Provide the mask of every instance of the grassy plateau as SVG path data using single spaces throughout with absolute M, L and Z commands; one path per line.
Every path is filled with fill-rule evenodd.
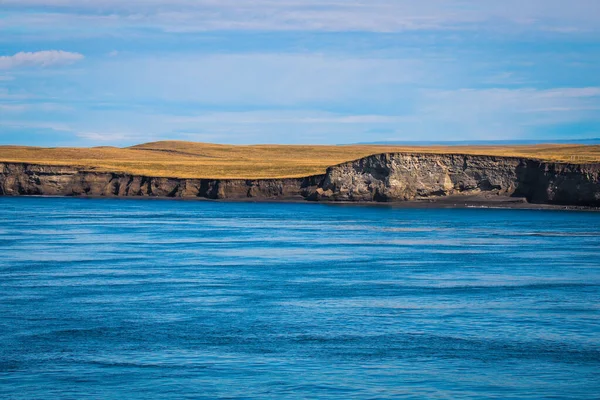
M 600 163 L 600 146 L 574 145 L 480 146 L 401 146 L 367 145 L 332 146 L 294 145 L 226 145 L 173 141 L 164 141 L 142 144 L 126 148 L 106 147 L 84 148 L 47 148 L 16 146 L 0 146 L 0 162 L 24 162 L 33 164 L 74 166 L 96 171 L 118 172 L 157 177 L 243 179 L 298 177 L 324 173 L 329 166 L 379 153 L 398 152 L 441 154 L 460 154 L 525 157 L 549 161 L 573 163 Z

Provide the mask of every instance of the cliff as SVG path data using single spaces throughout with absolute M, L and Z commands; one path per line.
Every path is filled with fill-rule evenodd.
M 531 203 L 591 206 L 600 206 L 600 164 L 576 164 L 550 163 L 524 158 L 460 155 L 408 154 L 396 153 L 375 155 L 330 168 L 316 192 L 317 199 L 324 199 L 354 201 L 397 201 L 463 195 L 470 195 L 486 193 L 512 197 L 524 197 Z
M 529 203 L 570 205 L 600 207 L 600 164 L 572 164 L 543 162 L 534 159 L 467 155 L 447 155 L 400 153 L 374 155 L 328 168 L 325 174 L 302 178 L 249 180 L 237 179 L 196 179 L 162 178 L 92 171 L 81 168 L 18 163 L 0 163 L 0 195 L 56 195 L 60 196 L 157 197 L 224 199 L 304 199 L 316 201 L 385 202 L 444 198 L 448 196 L 478 195 L 482 194 L 526 198 Z

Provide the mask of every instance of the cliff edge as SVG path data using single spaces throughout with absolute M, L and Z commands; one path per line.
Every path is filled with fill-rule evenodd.
M 300 178 L 278 179 L 197 179 L 153 177 L 118 173 L 98 172 L 79 167 L 0 162 L 0 195 L 10 196 L 25 195 L 132 197 L 165 197 L 221 199 L 303 199 L 315 201 L 386 202 L 441 199 L 450 196 L 469 196 L 478 195 L 516 197 L 525 198 L 529 203 L 595 207 L 600 207 L 600 164 L 576 164 L 547 162 L 525 158 L 447 154 L 386 153 L 371 156 L 329 167 L 325 174 Z

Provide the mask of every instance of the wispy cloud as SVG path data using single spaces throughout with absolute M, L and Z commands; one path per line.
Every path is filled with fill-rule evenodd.
M 5 104 L 0 104 L 0 110 L 7 112 L 12 112 L 17 113 L 33 111 L 38 112 L 52 112 L 52 113 L 73 111 L 75 109 L 70 106 L 62 104 L 42 102 L 30 103 L 17 102 L 19 103 Z
M 404 114 L 345 113 L 306 109 L 281 110 L 269 109 L 249 111 L 206 112 L 181 111 L 172 114 L 132 110 L 85 110 L 76 112 L 81 115 L 67 125 L 53 122 L 31 124 L 26 121 L 7 121 L 9 126 L 35 127 L 72 132 L 74 136 L 90 145 L 102 144 L 125 145 L 146 141 L 166 139 L 209 140 L 222 143 L 300 143 L 333 144 L 383 140 L 489 140 L 531 138 L 532 133 L 564 124 L 587 124 L 590 133 L 600 124 L 600 87 L 541 89 L 531 88 L 501 89 L 420 90 L 413 95 L 413 110 Z M 572 137 L 579 137 L 582 132 L 574 132 Z
M 585 87 L 583 88 L 564 88 L 542 89 L 529 88 L 509 89 L 472 89 L 425 91 L 424 101 L 427 105 L 424 111 L 442 111 L 450 118 L 459 120 L 467 114 L 472 114 L 479 117 L 492 113 L 502 113 L 523 114 L 538 113 L 547 111 L 552 112 L 559 110 L 572 111 L 583 111 L 600 109 L 600 87 Z M 578 119 L 579 115 L 573 115 L 569 118 Z M 557 115 L 555 115 L 548 117 L 550 122 Z
M 419 101 L 417 116 L 420 121 L 427 119 L 428 123 L 420 122 L 421 126 L 437 127 L 439 133 L 443 136 L 457 135 L 467 139 L 482 138 L 496 139 L 509 138 L 521 138 L 532 134 L 536 128 L 548 128 L 563 124 L 577 124 L 590 123 L 596 126 L 600 123 L 600 87 L 589 87 L 585 88 L 567 88 L 545 89 L 524 88 L 516 89 L 473 89 L 424 91 Z
M 2 0 L 0 25 L 0 97 L 3 101 L 1 124 L 11 130 L 14 140 L 33 142 L 29 132 L 87 144 L 129 144 L 155 139 L 198 139 L 229 143 L 342 143 L 378 140 L 504 139 L 544 135 L 563 123 L 562 136 L 574 136 L 600 130 L 600 79 L 596 71 L 600 29 L 600 0 L 501 0 L 195 0 Z M 74 63 L 80 62 L 76 68 L 44 68 Z
M 114 132 L 77 132 L 76 135 L 79 138 L 94 143 L 110 143 L 139 142 L 150 141 L 152 140 L 152 136 L 145 135 L 138 132 L 123 132 L 125 131 Z
M 19 120 L 2 120 L 0 123 L 0 127 L 5 128 L 37 129 L 49 130 L 51 131 L 73 133 L 74 130 L 71 124 L 67 123 L 56 122 L 50 121 L 41 121 Z M 1 128 L 0 132 L 2 132 Z
M 74 21 L 83 22 L 92 18 L 99 25 L 151 26 L 168 31 L 253 30 L 352 31 L 396 32 L 418 30 L 490 28 L 508 24 L 526 29 L 571 33 L 587 30 L 597 30 L 597 25 L 600 21 L 600 6 L 597 0 L 571 0 L 569 7 L 565 7 L 564 0 L 529 0 L 524 2 L 517 0 L 483 0 L 468 2 L 460 0 L 399 1 L 395 0 L 218 0 L 136 0 L 132 1 L 110 0 L 87 1 L 69 0 L 4 0 L 3 5 L 10 11 L 26 10 L 15 23 L 26 23 L 28 17 L 31 23 L 54 25 L 65 16 Z
M 193 124 L 197 125 L 210 124 L 223 124 L 234 125 L 259 124 L 263 125 L 280 124 L 302 124 L 307 125 L 312 124 L 369 125 L 385 124 L 401 122 L 405 119 L 399 116 L 366 114 L 358 115 L 349 115 L 308 110 L 294 110 L 290 111 L 255 111 L 233 112 L 220 112 L 206 113 L 202 115 L 188 116 L 165 116 L 165 121 L 174 124 Z
M 21 52 L 8 56 L 0 56 L 0 69 L 9 69 L 22 67 L 39 66 L 43 67 L 72 64 L 84 58 L 83 54 L 57 50 L 45 50 L 47 51 L 29 52 Z
M 88 88 L 87 93 L 108 101 L 116 99 L 133 103 L 138 101 L 189 102 L 226 106 L 237 105 L 250 105 L 255 106 L 275 105 L 286 107 L 318 102 L 333 103 L 382 99 L 390 88 L 410 83 L 428 77 L 431 83 L 437 80 L 438 74 L 431 65 L 425 65 L 418 60 L 381 58 L 376 59 L 318 54 L 215 54 L 203 56 L 181 55 L 170 57 L 143 57 L 119 59 L 106 58 L 102 63 L 90 68 L 85 76 L 69 78 L 73 87 Z

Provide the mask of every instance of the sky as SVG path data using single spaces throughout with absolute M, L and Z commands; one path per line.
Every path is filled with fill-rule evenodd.
M 47 146 L 125 146 L 157 140 L 182 140 L 234 144 L 274 143 L 289 144 L 335 144 L 383 141 L 570 140 L 600 137 L 600 1 L 596 0 L 77 0 L 0 0 L 0 144 Z

